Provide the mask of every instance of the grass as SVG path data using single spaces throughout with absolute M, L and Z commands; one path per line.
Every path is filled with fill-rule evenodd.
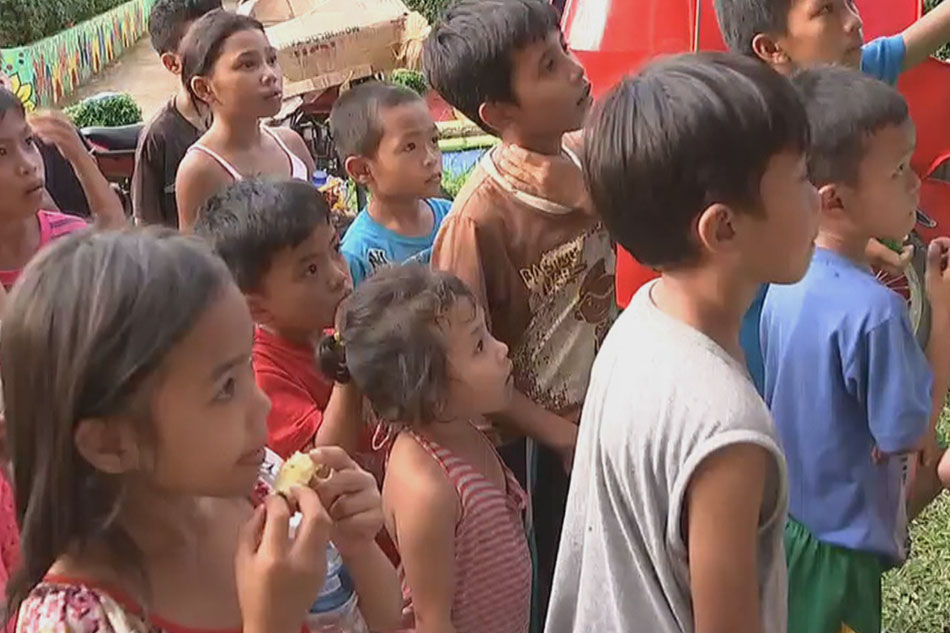
M 884 630 L 888 633 L 950 633 L 950 494 L 945 492 L 912 524 L 912 555 L 902 568 L 892 571 L 885 577 L 883 598 Z M 941 422 L 942 432 L 950 432 L 950 409 L 945 407 Z

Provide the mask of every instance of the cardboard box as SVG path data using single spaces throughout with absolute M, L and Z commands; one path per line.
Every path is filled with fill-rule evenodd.
M 375 72 L 387 71 L 398 67 L 418 65 L 418 51 L 430 27 L 423 16 L 409 10 L 401 0 L 257 0 L 251 15 L 272 24 L 267 29 L 268 38 L 278 50 L 278 56 L 284 75 L 290 82 L 313 81 L 318 85 L 326 82 L 319 79 L 326 75 L 346 76 L 350 71 L 362 73 L 367 65 Z

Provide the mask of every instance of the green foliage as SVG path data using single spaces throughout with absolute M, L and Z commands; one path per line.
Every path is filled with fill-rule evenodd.
M 407 6 L 412 10 L 417 11 L 426 17 L 430 24 L 435 22 L 444 10 L 457 0 L 406 0 Z
M 390 76 L 390 80 L 394 83 L 404 86 L 413 90 L 423 97 L 425 97 L 429 89 L 428 84 L 423 74 L 417 71 L 405 69 L 395 69 Z
M 466 182 L 474 169 L 474 165 L 469 169 L 460 173 L 456 173 L 445 171 L 443 174 L 442 186 L 446 193 L 453 199 L 457 196 L 459 192 Z
M 66 108 L 65 112 L 72 120 L 77 127 L 114 127 L 134 124 L 142 121 L 142 112 L 140 108 L 131 96 L 127 94 L 111 94 L 85 100 L 74 106 Z
M 59 32 L 118 6 L 128 0 L 0 0 L 0 48 L 22 46 Z

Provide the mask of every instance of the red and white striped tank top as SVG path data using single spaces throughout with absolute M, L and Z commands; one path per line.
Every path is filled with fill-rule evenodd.
M 468 463 L 437 443 L 409 430 L 410 435 L 437 461 L 456 490 L 460 500 L 461 512 L 456 528 L 455 547 L 456 583 L 452 612 L 452 621 L 458 633 L 526 633 L 529 629 L 531 594 L 532 565 L 523 520 L 527 497 L 517 480 L 495 453 L 505 473 L 506 489 L 502 490 Z M 410 627 L 412 620 L 411 593 L 403 575 L 403 590 Z M 486 444 L 494 451 L 487 439 Z

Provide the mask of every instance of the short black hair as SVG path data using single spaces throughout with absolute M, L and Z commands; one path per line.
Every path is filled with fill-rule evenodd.
M 811 144 L 808 155 L 809 177 L 816 186 L 834 183 L 854 184 L 858 181 L 861 163 L 865 154 L 867 141 L 875 133 L 886 127 L 903 125 L 910 117 L 906 101 L 894 88 L 857 70 L 831 65 L 799 71 L 793 76 L 792 82 L 799 92 L 805 105 L 811 130 Z
M 442 329 L 447 312 L 460 300 L 470 305 L 473 319 L 478 309 L 477 301 L 464 282 L 449 273 L 432 270 L 429 266 L 415 263 L 383 268 L 359 285 L 341 306 L 339 339 L 333 337 L 325 338 L 320 347 L 320 362 L 324 373 L 338 381 L 352 380 L 371 403 L 376 413 L 385 421 L 410 425 L 441 421 L 449 390 L 449 373 L 445 338 Z
M 333 106 L 329 119 L 330 132 L 341 162 L 352 156 L 361 156 L 372 157 L 378 149 L 383 133 L 380 117 L 382 110 L 403 105 L 423 101 L 418 93 L 404 86 L 388 82 L 370 81 L 356 86 L 342 94 Z
M 311 184 L 297 180 L 275 181 L 258 178 L 240 181 L 211 197 L 199 210 L 194 232 L 206 240 L 228 266 L 239 288 L 244 292 L 252 292 L 258 289 L 276 254 L 284 249 L 296 247 L 305 241 L 319 225 L 330 223 L 330 211 L 325 199 Z
M 487 127 L 479 115 L 479 108 L 484 102 L 516 102 L 512 86 L 513 68 L 512 57 L 515 52 L 546 37 L 559 28 L 557 10 L 547 0 L 464 0 L 446 10 L 423 44 L 423 63 L 428 82 L 445 100 L 489 133 L 497 133 Z
M 730 51 L 753 57 L 757 57 L 752 45 L 754 37 L 759 34 L 786 34 L 788 24 L 788 16 L 793 0 L 715 0 L 715 9 L 721 33 Z
M 772 156 L 786 150 L 805 152 L 808 146 L 808 124 L 801 100 L 789 81 L 764 64 L 729 52 L 675 55 L 652 63 L 635 76 L 624 79 L 597 105 L 586 130 L 583 162 L 593 201 L 614 239 L 642 263 L 658 269 L 691 264 L 698 254 L 691 236 L 697 217 L 712 203 L 739 205 L 753 212 L 761 208 L 761 180 Z
M 222 0 L 157 0 L 150 12 L 148 27 L 151 44 L 159 55 L 176 52 L 189 23 L 216 9 L 222 9 Z

